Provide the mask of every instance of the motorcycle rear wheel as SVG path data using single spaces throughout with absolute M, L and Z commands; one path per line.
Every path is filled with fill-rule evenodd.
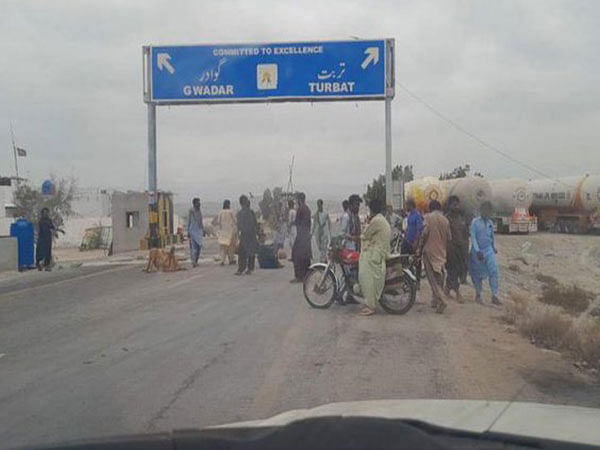
M 327 272 L 321 286 L 318 285 L 321 281 L 325 267 L 317 267 L 309 270 L 304 279 L 303 284 L 303 289 L 304 297 L 311 307 L 319 309 L 325 309 L 330 307 L 333 303 L 336 297 L 337 289 L 337 285 L 334 274 L 330 271 Z
M 379 301 L 380 305 L 387 313 L 397 315 L 403 315 L 411 309 L 416 300 L 417 287 L 415 282 L 406 276 L 404 276 L 401 282 L 393 286 L 389 286 L 384 287 L 384 291 Z

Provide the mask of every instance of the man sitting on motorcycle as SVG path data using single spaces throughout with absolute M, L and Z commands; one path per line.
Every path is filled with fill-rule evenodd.
M 359 284 L 364 298 L 365 306 L 359 313 L 359 315 L 368 316 L 374 314 L 376 310 L 376 305 L 383 292 L 386 270 L 386 260 L 390 252 L 391 229 L 386 219 L 382 214 L 384 207 L 383 202 L 378 199 L 372 199 L 368 205 L 370 210 L 369 221 L 361 237 L 361 252 L 359 260 Z

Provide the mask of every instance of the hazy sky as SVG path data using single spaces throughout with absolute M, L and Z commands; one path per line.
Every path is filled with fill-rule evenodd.
M 138 189 L 146 187 L 147 148 L 146 107 L 141 98 L 141 47 L 146 44 L 254 42 L 391 37 L 396 39 L 396 80 L 463 127 L 524 162 L 554 176 L 600 171 L 600 1 L 513 1 L 293 1 L 102 1 L 3 0 L 0 5 L 0 132 L 0 175 L 14 173 L 8 123 L 13 122 L 19 145 L 29 150 L 28 158 L 20 158 L 25 174 L 37 183 L 50 173 L 77 176 L 80 185 Z M 289 160 L 295 154 L 294 184 L 312 196 L 338 197 L 351 191 L 362 192 L 366 183 L 384 169 L 384 104 L 380 102 L 339 102 L 335 103 L 158 107 L 158 186 L 186 196 L 194 192 L 209 200 L 249 191 L 261 192 L 265 186 L 286 185 Z M 483 148 L 436 117 L 398 87 L 392 106 L 393 163 L 412 163 L 418 175 L 433 175 L 467 162 L 490 178 L 536 176 Z

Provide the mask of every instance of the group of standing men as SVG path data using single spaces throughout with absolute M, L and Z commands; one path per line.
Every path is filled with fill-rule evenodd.
M 245 274 L 250 275 L 255 269 L 255 257 L 258 250 L 258 240 L 259 226 L 254 212 L 250 207 L 250 202 L 247 196 L 243 195 L 239 197 L 240 209 L 236 214 L 232 213 L 230 200 L 224 200 L 222 209 L 213 221 L 213 225 L 217 226 L 217 236 L 220 249 L 221 265 L 225 265 L 226 259 L 232 265 L 236 263 L 234 254 L 238 255 L 237 261 L 238 269 L 234 274 L 239 275 Z M 191 262 L 193 267 L 197 267 L 205 233 L 199 197 L 192 200 L 192 207 L 188 213 L 188 219 L 187 232 L 189 240 Z
M 327 260 L 328 247 L 331 237 L 331 220 L 328 212 L 324 210 L 324 203 L 322 199 L 317 200 L 317 210 L 313 216 L 306 203 L 305 193 L 298 193 L 297 198 L 298 205 L 295 209 L 293 200 L 288 203 L 288 237 L 292 250 L 291 259 L 294 264 L 294 278 L 290 281 L 295 283 L 302 282 L 310 265 L 312 254 L 311 242 L 314 236 L 317 247 L 319 261 L 323 262 Z M 353 194 L 342 205 L 344 210 L 341 220 L 341 227 L 347 248 L 354 250 L 360 250 L 361 226 L 359 211 L 362 200 L 359 195 Z
M 310 265 L 312 257 L 312 238 L 314 237 L 316 242 L 320 261 L 326 261 L 329 242 L 331 238 L 331 221 L 328 212 L 324 210 L 324 203 L 322 199 L 317 200 L 317 211 L 311 217 L 311 212 L 306 203 L 306 198 L 304 193 L 298 193 L 297 198 L 298 208 L 294 209 L 294 201 L 289 201 L 288 225 L 290 245 L 292 250 L 291 258 L 294 266 L 294 277 L 290 282 L 295 283 L 302 282 Z
M 220 249 L 221 266 L 227 259 L 230 264 L 235 264 L 235 253 L 237 253 L 238 269 L 235 274 L 252 274 L 255 268 L 255 260 L 259 245 L 258 239 L 259 227 L 255 213 L 250 207 L 250 201 L 247 196 L 243 195 L 239 197 L 240 209 L 235 216 L 231 208 L 230 200 L 223 201 L 223 207 L 212 223 L 217 227 L 217 236 Z M 306 205 L 306 198 L 304 193 L 298 193 L 296 197 L 297 205 L 296 209 L 292 199 L 288 204 L 288 221 L 287 225 L 288 237 L 292 250 L 291 259 L 294 265 L 294 278 L 291 282 L 302 282 L 311 262 L 312 256 L 311 239 L 315 236 L 321 259 L 326 258 L 326 252 L 331 233 L 329 215 L 323 208 L 323 200 L 317 200 L 317 211 L 312 218 L 310 208 Z M 193 268 L 197 266 L 203 243 L 204 229 L 202 213 L 200 207 L 200 199 L 194 198 L 192 202 L 192 207 L 188 213 L 188 221 L 187 232 L 189 240 L 191 261 Z
M 482 303 L 483 280 L 489 278 L 493 304 L 499 305 L 498 292 L 498 270 L 496 258 L 497 249 L 495 244 L 493 223 L 491 219 L 492 206 L 489 201 L 483 202 L 480 208 L 480 215 L 471 220 L 464 213 L 458 197 L 452 196 L 448 199 L 446 215 L 442 213 L 440 203 L 436 200 L 429 201 L 429 212 L 423 217 L 417 209 L 414 201 L 410 199 L 407 202 L 408 215 L 407 220 L 407 228 L 402 248 L 403 253 L 421 255 L 426 275 L 432 290 L 432 299 L 431 306 L 441 314 L 447 306 L 446 300 L 454 290 L 458 302 L 463 302 L 460 292 L 460 284 L 465 282 L 469 273 L 476 291 L 475 302 Z M 417 268 L 417 278 L 420 279 L 420 264 Z M 469 237 L 472 245 L 469 251 Z
M 482 303 L 483 280 L 488 278 L 492 295 L 492 303 L 498 305 L 498 273 L 493 224 L 491 218 L 491 203 L 482 202 L 479 216 L 471 220 L 463 211 L 459 197 L 452 196 L 448 199 L 446 214 L 442 213 L 440 203 L 436 200 L 429 201 L 429 213 L 422 216 L 411 198 L 406 203 L 408 212 L 406 229 L 401 251 L 406 254 L 416 254 L 421 256 L 426 276 L 432 288 L 432 307 L 441 314 L 447 306 L 446 300 L 454 290 L 456 300 L 462 303 L 460 288 L 469 273 L 476 292 L 475 302 Z M 325 262 L 331 233 L 331 223 L 329 215 L 324 209 L 322 200 L 317 200 L 317 210 L 313 217 L 306 203 L 305 193 L 297 193 L 297 207 L 291 199 L 288 204 L 287 225 L 288 240 L 292 249 L 291 256 L 294 267 L 293 283 L 302 282 L 310 266 L 312 257 L 312 237 L 316 240 L 320 260 Z M 224 201 L 223 208 L 213 222 L 218 228 L 217 232 L 222 266 L 228 258 L 230 264 L 235 264 L 234 253 L 238 254 L 236 275 L 251 274 L 255 267 L 255 257 L 258 250 L 258 223 L 247 196 L 243 195 L 239 198 L 240 208 L 236 216 L 232 211 L 229 199 Z M 342 204 L 344 211 L 341 218 L 341 227 L 347 249 L 361 251 L 361 226 L 359 211 L 362 198 L 354 193 Z M 197 266 L 202 246 L 204 231 L 199 199 L 195 198 L 188 215 L 188 233 L 192 266 Z M 417 264 L 416 278 L 420 280 L 421 265 Z M 382 214 L 376 207 L 373 215 Z

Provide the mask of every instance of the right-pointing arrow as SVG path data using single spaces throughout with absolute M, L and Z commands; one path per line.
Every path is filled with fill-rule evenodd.
M 362 63 L 361 66 L 363 70 L 368 66 L 370 62 L 373 62 L 373 66 L 377 64 L 379 60 L 379 48 L 377 47 L 370 47 L 366 49 L 364 53 L 368 55 Z

